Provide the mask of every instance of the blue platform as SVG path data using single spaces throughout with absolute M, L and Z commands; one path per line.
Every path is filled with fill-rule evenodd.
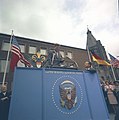
M 99 80 L 97 73 L 91 73 L 87 71 L 83 71 L 68 69 L 45 69 L 25 68 L 17 68 L 14 75 L 13 90 L 10 107 L 9 116 L 9 120 L 109 120 L 109 116 L 100 85 Z M 74 96 L 75 100 L 71 101 L 70 100 L 70 95 L 68 96 L 71 104 L 67 103 L 66 101 L 61 103 L 61 96 L 62 94 L 64 97 L 64 92 L 66 88 L 71 88 L 72 86 L 74 87 L 72 91 L 75 93 Z M 61 95 L 60 86 L 64 89 L 64 90 Z M 73 101 L 75 104 L 74 103 L 72 107 L 72 102 Z M 69 105 L 70 109 L 67 109 Z M 63 103 L 65 107 L 62 106 Z

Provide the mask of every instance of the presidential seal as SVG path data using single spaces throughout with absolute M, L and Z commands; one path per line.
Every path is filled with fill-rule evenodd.
M 55 80 L 52 87 L 52 99 L 53 103 L 57 110 L 61 112 L 63 114 L 65 114 L 70 115 L 75 113 L 78 112 L 78 111 L 80 108 L 82 104 L 83 100 L 83 93 L 79 78 L 79 76 L 77 79 L 73 77 L 70 75 L 71 76 L 67 75 L 63 75 L 65 76 L 62 76 Z M 77 77 L 77 76 L 78 75 L 74 76 Z
M 76 87 L 74 83 L 68 80 L 63 81 L 59 86 L 60 98 L 60 103 L 62 107 L 70 110 L 71 109 L 76 106 L 77 102 L 76 89 Z

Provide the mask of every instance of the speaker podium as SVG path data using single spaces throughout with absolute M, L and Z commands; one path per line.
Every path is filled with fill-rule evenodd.
M 91 73 L 88 71 L 83 71 L 70 69 L 46 68 L 41 69 L 31 68 L 16 68 L 14 76 L 13 84 L 13 88 L 11 101 L 9 115 L 9 119 L 7 120 L 109 120 L 109 116 L 106 105 L 104 99 L 101 87 L 100 86 L 100 82 L 97 73 Z

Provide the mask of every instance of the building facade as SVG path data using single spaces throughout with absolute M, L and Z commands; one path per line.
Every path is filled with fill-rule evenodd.
M 27 38 L 16 36 L 15 37 L 21 49 L 21 51 L 25 58 L 31 63 L 33 63 L 32 56 L 37 53 L 36 52 L 40 51 L 40 55 L 41 54 L 47 57 L 48 53 L 48 51 L 52 50 L 55 46 L 55 44 L 38 40 Z M 87 61 L 89 61 L 90 57 L 87 50 L 63 45 L 60 45 L 60 54 L 61 54 L 63 58 L 70 58 L 66 60 L 69 62 L 69 63 L 73 61 L 74 62 L 77 64 L 78 68 L 78 69 L 83 70 L 85 69 L 84 63 Z M 10 45 L 10 41 L 11 35 L 0 33 L 0 83 L 2 83 L 5 70 L 7 56 Z M 100 40 L 96 40 L 94 36 L 92 35 L 91 31 L 88 30 L 87 33 L 87 44 L 89 51 L 93 51 L 103 59 L 109 62 L 109 60 L 108 60 L 104 46 L 102 45 Z M 92 61 L 93 65 L 93 66 L 97 71 L 99 75 L 99 77 L 103 76 L 105 79 L 110 81 L 115 79 L 114 78 L 111 68 L 108 66 L 102 66 Z M 9 65 L 10 67 L 11 51 L 10 53 L 8 63 L 8 64 L 5 80 L 8 85 L 8 89 L 10 89 L 12 88 L 13 76 L 14 73 L 11 71 Z M 114 67 L 114 71 L 116 79 L 117 80 L 119 80 L 119 69 L 115 68 Z M 19 67 L 24 67 L 24 65 L 19 63 L 18 64 Z

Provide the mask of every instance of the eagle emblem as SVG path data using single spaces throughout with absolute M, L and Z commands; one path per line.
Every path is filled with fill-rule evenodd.
M 76 106 L 77 100 L 76 91 L 76 87 L 74 83 L 68 80 L 66 80 L 62 82 L 59 87 L 60 97 L 60 103 L 62 107 L 70 110 L 72 108 Z

